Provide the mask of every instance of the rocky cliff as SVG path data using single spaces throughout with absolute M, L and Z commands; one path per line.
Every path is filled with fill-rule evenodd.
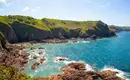
M 130 26 L 118 26 L 110 25 L 109 27 L 115 32 L 119 32 L 126 31 L 130 31 Z
M 30 25 L 18 22 L 13 22 L 15 23 L 12 23 L 11 27 L 12 27 L 17 37 L 19 42 L 24 42 L 36 40 L 48 39 L 52 38 L 51 33 L 50 31 L 46 30 L 42 30 L 34 27 Z
M 18 41 L 17 37 L 12 28 L 10 25 L 3 22 L 0 22 L 0 31 L 6 38 L 10 43 L 18 42 Z
M 23 42 L 31 41 L 35 40 L 37 41 L 45 39 L 55 39 L 53 38 L 61 39 L 78 38 L 97 38 L 108 37 L 115 36 L 115 33 L 109 29 L 108 25 L 104 23 L 101 21 L 73 21 L 63 20 L 51 19 L 43 18 L 42 20 L 33 18 L 32 17 L 24 16 L 0 16 L 0 32 L 4 33 L 3 34 L 10 43 Z

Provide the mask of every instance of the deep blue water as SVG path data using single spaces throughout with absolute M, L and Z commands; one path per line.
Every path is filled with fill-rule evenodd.
M 88 64 L 92 66 L 94 69 L 95 70 L 101 70 L 107 68 L 117 69 L 127 73 L 130 73 L 130 32 L 120 32 L 122 33 L 117 33 L 118 37 L 114 38 L 107 38 L 99 40 L 91 41 L 87 41 L 79 40 L 78 43 L 74 43 L 74 44 L 70 42 L 71 43 L 59 44 L 37 44 L 32 46 L 37 48 L 39 47 L 43 47 L 47 50 L 45 50 L 45 54 L 44 56 L 48 59 L 46 63 L 44 63 L 38 67 L 38 69 L 34 71 L 30 69 L 30 66 L 24 71 L 32 76 L 37 77 L 43 76 L 46 77 L 51 75 L 53 74 L 57 74 L 62 72 L 59 69 L 59 67 L 66 65 L 65 62 L 60 62 L 58 63 L 54 62 L 55 58 L 58 57 L 65 57 L 69 58 L 69 61 L 83 61 Z M 31 52 L 28 47 L 28 49 L 31 54 L 35 54 L 39 52 L 39 50 L 34 51 L 36 52 Z M 32 62 L 32 60 L 30 60 L 30 65 Z M 43 51 L 42 49 L 41 51 Z

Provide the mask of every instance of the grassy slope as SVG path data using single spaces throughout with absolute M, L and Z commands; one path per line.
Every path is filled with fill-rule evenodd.
M 8 15 L 10 16 L 0 16 L 0 22 L 4 22 L 4 23 L 9 25 L 9 28 L 11 25 L 13 29 L 16 34 L 16 35 L 18 38 L 18 40 L 23 40 L 28 41 L 29 39 L 29 41 L 33 38 L 33 41 L 34 40 L 39 39 L 43 39 L 58 38 L 62 38 L 60 37 L 67 38 L 76 38 L 78 37 L 85 38 L 89 36 L 90 37 L 94 35 L 98 37 L 110 37 L 111 35 L 111 31 L 108 27 L 107 24 L 106 24 L 101 21 L 76 21 L 66 20 L 50 19 L 48 18 L 38 19 L 28 16 L 12 15 Z M 30 35 L 35 35 L 32 37 L 33 36 Z M 44 34 L 46 35 L 41 35 Z M 27 37 L 26 39 L 24 38 Z M 30 31 L 32 32 L 29 32 Z
M 8 15 L 10 16 L 0 16 L 0 21 L 10 24 L 17 21 L 23 23 L 30 25 L 33 25 L 31 26 L 42 30 L 50 30 L 50 28 L 55 28 L 59 27 L 73 29 L 79 28 L 83 28 L 83 30 L 86 29 L 84 30 L 89 29 L 95 29 L 93 28 L 97 26 L 95 25 L 99 22 L 97 21 L 77 21 L 63 20 L 51 19 L 45 18 L 41 19 L 37 19 L 27 16 L 13 15 L 15 16 Z
M 5 22 L 3 23 L 11 24 L 15 22 L 18 22 L 26 24 L 39 29 L 44 30 L 49 30 L 49 28 L 44 25 L 41 20 L 32 18 L 33 17 L 25 16 L 20 16 L 18 15 L 14 16 L 8 15 L 10 16 L 0 16 L 0 22 Z
M 42 20 L 45 25 L 51 28 L 54 27 L 62 27 L 71 29 L 80 28 L 85 28 L 83 27 L 89 28 L 93 28 L 96 24 L 98 21 L 75 21 L 65 20 L 61 20 L 53 19 L 43 18 Z

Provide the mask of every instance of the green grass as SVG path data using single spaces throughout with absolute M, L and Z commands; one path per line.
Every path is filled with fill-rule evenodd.
M 18 22 L 26 24 L 31 26 L 32 27 L 43 30 L 50 31 L 51 31 L 51 28 L 60 28 L 58 27 L 63 28 L 68 32 L 69 32 L 69 29 L 75 29 L 79 28 L 83 30 L 82 31 L 90 29 L 95 30 L 97 27 L 98 29 L 97 24 L 102 21 L 77 21 L 65 20 L 51 19 L 48 18 L 38 19 L 28 16 L 14 15 L 10 15 L 8 16 L 0 16 L 0 22 L 4 22 L 4 23 L 12 25 L 10 24 L 17 22 Z
M 72 29 L 82 28 L 87 27 L 91 29 L 96 26 L 96 25 L 98 21 L 77 21 L 65 20 L 61 20 L 53 19 L 43 18 L 42 20 L 44 24 L 48 27 L 62 27 Z

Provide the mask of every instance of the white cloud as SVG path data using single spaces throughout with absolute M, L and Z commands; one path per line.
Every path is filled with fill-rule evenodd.
M 26 7 L 21 10 L 21 12 L 24 12 L 30 9 L 30 8 L 26 6 Z
M 8 7 L 12 5 L 19 0 L 0 0 L 0 6 L 4 6 Z
M 39 9 L 41 8 L 39 7 L 32 8 L 26 7 L 20 11 L 23 12 L 28 11 L 35 12 Z
M 8 1 L 6 0 L 0 0 L 0 4 L 6 3 Z

